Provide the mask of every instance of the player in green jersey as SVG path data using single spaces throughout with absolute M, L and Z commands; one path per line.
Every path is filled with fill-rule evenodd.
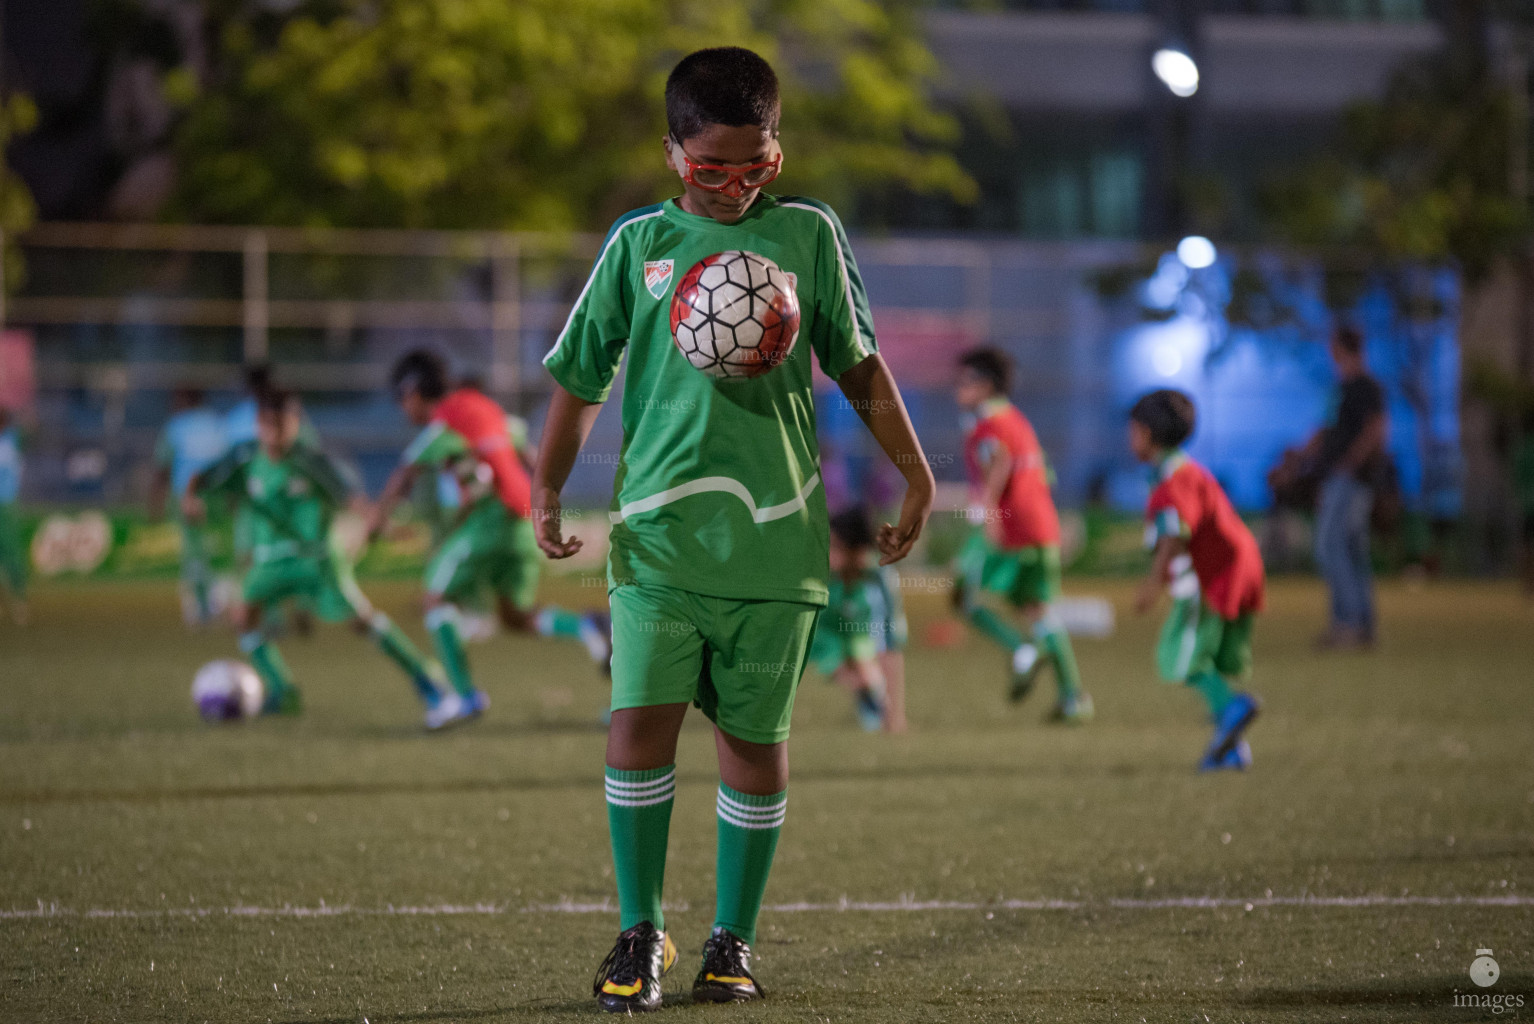
M 382 651 L 408 675 L 428 710 L 427 727 L 435 727 L 431 712 L 447 695 L 440 668 L 429 663 L 384 612 L 374 610 L 352 579 L 350 568 L 330 543 L 330 528 L 335 511 L 347 502 L 352 490 L 334 463 L 315 447 L 298 440 L 301 419 L 298 401 L 287 393 L 273 388 L 258 397 L 257 442 L 238 445 L 211 466 L 191 477 L 183 496 L 183 513 L 190 522 L 200 522 L 206 514 L 206 496 L 227 491 L 250 513 L 252 565 L 243 583 L 243 606 L 239 613 L 240 645 L 267 687 L 264 712 L 293 713 L 300 709 L 299 693 L 286 664 L 265 629 L 271 608 L 288 598 L 301 598 L 321 617 L 330 622 L 350 622 L 359 633 L 371 635 Z
M 818 621 L 809 658 L 817 670 L 852 692 L 858 717 L 865 731 L 904 731 L 903 695 L 893 691 L 885 674 L 885 654 L 897 649 L 905 633 L 903 616 L 892 600 L 884 573 L 892 567 L 873 566 L 874 532 L 865 509 L 853 507 L 830 518 L 829 579 L 828 604 Z
M 541 559 L 529 516 L 529 480 L 508 416 L 490 397 L 470 385 L 449 390 L 446 363 L 434 353 L 419 349 L 403 356 L 391 371 L 391 382 L 402 411 L 422 431 L 408 448 L 371 513 L 368 531 L 375 538 L 383 532 L 396 505 L 410 493 L 421 473 L 447 477 L 451 485 L 444 503 L 450 506 L 444 532 L 427 567 L 425 577 L 426 624 L 455 692 L 436 712 L 447 718 L 475 717 L 488 706 L 488 698 L 472 681 L 462 635 L 466 608 L 487 590 L 493 596 L 500 621 L 507 630 L 580 640 L 604 669 L 610 656 L 609 626 L 604 615 L 574 613 L 557 607 L 536 605 L 536 595 Z
M 719 763 L 716 916 L 692 990 L 694 1001 L 741 1001 L 763 995 L 749 968 L 758 915 L 786 807 L 788 721 L 818 615 L 827 602 L 828 527 L 815 430 L 812 361 L 837 384 L 908 481 L 898 525 L 882 525 L 875 540 L 886 564 L 908 554 L 930 511 L 935 484 L 893 379 L 876 350 L 866 295 L 840 222 L 821 202 L 763 193 L 780 166 L 778 82 L 770 66 L 751 51 L 730 47 L 693 52 L 676 66 L 666 84 L 666 160 L 684 183 L 681 197 L 622 216 L 611 229 L 585 288 L 545 362 L 555 382 L 532 491 L 539 545 L 552 558 L 568 557 L 582 545 L 561 532 L 559 495 L 626 353 L 622 453 L 610 513 L 609 593 L 614 643 L 612 715 L 606 754 L 606 790 L 622 931 L 593 985 L 600 1007 L 611 1012 L 644 1011 L 661 1005 L 660 977 L 676 958 L 661 911 L 678 733 L 690 702 L 714 722 Z M 773 262 L 798 295 L 799 339 L 766 373 L 748 379 L 720 380 L 695 369 L 673 341 L 670 316 L 676 282 L 704 259 L 743 250 Z

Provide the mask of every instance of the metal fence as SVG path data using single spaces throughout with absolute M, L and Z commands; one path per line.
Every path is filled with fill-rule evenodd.
M 35 433 L 27 493 L 35 499 L 126 501 L 141 493 L 153 444 L 177 386 L 205 388 L 217 405 L 234 402 L 242 364 L 271 361 L 282 383 L 301 392 L 322 434 L 376 482 L 410 434 L 382 390 L 389 363 L 408 348 L 426 344 L 446 352 L 459 371 L 476 376 L 510 407 L 537 419 L 549 385 L 540 363 L 579 292 L 601 239 L 584 235 L 319 230 L 157 225 L 44 224 L 20 239 L 27 273 L 5 310 L 6 325 L 29 341 L 35 381 Z M 1092 269 L 1130 256 L 1124 245 L 860 238 L 854 245 L 873 302 L 881 346 L 904 384 L 920 426 L 938 451 L 957 450 L 957 415 L 946 395 L 952 356 L 958 348 L 988 340 L 1004 344 L 1020 359 L 1025 400 L 1066 463 L 1099 442 L 1089 396 L 1102 390 L 1107 321 L 1084 281 Z M 611 471 L 595 459 L 571 481 L 577 495 L 599 501 Z M 592 451 L 617 452 L 617 418 L 608 412 L 597 425 Z M 844 419 L 833 405 L 824 416 L 833 432 Z M 938 467 L 941 476 L 958 474 L 951 458 Z

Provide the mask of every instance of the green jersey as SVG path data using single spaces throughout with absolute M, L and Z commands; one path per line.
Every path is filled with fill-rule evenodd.
M 195 478 L 197 493 L 231 492 L 249 515 L 253 561 L 260 563 L 293 557 L 320 558 L 330 555 L 329 532 L 336 509 L 344 504 L 352 490 L 340 468 L 323 452 L 303 442 L 296 443 L 281 459 L 273 460 L 253 441 L 232 447 L 226 455 Z
M 471 444 L 463 436 L 440 421 L 433 421 L 423 428 L 401 456 L 403 464 L 438 474 L 438 502 L 448 517 L 456 519 L 490 504 L 504 508 L 496 494 L 493 470 L 477 453 Z
M 609 586 L 649 582 L 716 597 L 826 603 L 828 532 L 815 429 L 811 356 L 833 380 L 877 351 L 866 294 L 840 222 L 828 207 L 813 200 L 762 195 L 739 222 L 729 225 L 685 212 L 674 200 L 631 212 L 615 222 L 568 322 L 544 362 L 561 388 L 590 403 L 605 401 L 626 350 L 629 358 L 622 410 L 624 440 L 613 490 Z M 754 252 L 775 262 L 793 281 L 801 313 L 798 342 L 781 364 L 757 378 L 718 381 L 694 368 L 674 345 L 669 317 L 676 283 L 703 258 L 733 249 Z

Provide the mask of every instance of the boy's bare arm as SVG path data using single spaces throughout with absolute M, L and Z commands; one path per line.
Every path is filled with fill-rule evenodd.
M 580 550 L 583 543 L 577 538 L 564 539 L 562 534 L 560 493 L 601 409 L 601 404 L 584 401 L 557 385 L 554 389 L 541 438 L 532 485 L 533 518 L 538 545 L 550 558 L 566 558 Z
M 920 534 L 932 508 L 935 484 L 932 472 L 909 418 L 895 382 L 881 356 L 875 353 L 842 374 L 836 383 L 887 455 L 905 477 L 907 488 L 898 525 L 883 524 L 878 531 L 877 545 L 881 553 L 880 565 L 888 565 L 905 557 Z
M 375 539 L 383 533 L 394 510 L 412 488 L 418 471 L 414 465 L 402 464 L 392 472 L 380 496 L 369 512 L 367 529 L 369 540 Z
M 1135 603 L 1136 611 L 1143 614 L 1155 605 L 1167 581 L 1171 563 L 1176 557 L 1186 552 L 1188 546 L 1186 540 L 1180 537 L 1162 537 L 1157 543 L 1153 551 L 1152 566 L 1137 591 Z

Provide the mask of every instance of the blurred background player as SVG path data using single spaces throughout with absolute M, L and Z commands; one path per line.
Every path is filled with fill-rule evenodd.
M 1130 411 L 1129 445 L 1136 458 L 1151 468 L 1151 492 L 1147 506 L 1147 540 L 1153 551 L 1152 567 L 1136 595 L 1137 612 L 1150 611 L 1169 582 L 1174 586 L 1174 613 L 1163 630 L 1157 660 L 1163 674 L 1192 686 L 1205 699 L 1216 730 L 1199 764 L 1201 771 L 1249 767 L 1252 755 L 1242 739 L 1261 706 L 1251 693 L 1232 691 L 1229 680 L 1245 680 L 1251 672 L 1251 636 L 1254 618 L 1264 604 L 1264 570 L 1257 543 L 1213 476 L 1182 449 L 1194 430 L 1196 415 L 1192 400 L 1180 392 L 1160 389 L 1141 397 Z M 1190 565 L 1197 585 L 1186 578 Z
M 1327 631 L 1319 638 L 1318 647 L 1328 650 L 1370 649 L 1377 640 L 1373 572 L 1370 556 L 1371 517 L 1384 472 L 1388 472 L 1386 403 L 1383 387 L 1367 372 L 1362 333 L 1344 325 L 1333 332 L 1329 349 L 1339 377 L 1329 423 L 1317 432 L 1305 449 L 1314 455 L 1314 471 L 1320 482 L 1315 521 L 1315 555 L 1330 592 L 1330 619 Z
M 830 518 L 828 602 L 817 623 L 809 658 L 820 672 L 847 688 L 854 696 L 857 715 L 865 731 L 903 732 L 907 727 L 904 710 L 903 675 L 893 680 L 886 672 L 886 654 L 904 658 L 899 649 L 905 631 L 903 614 L 892 598 L 889 583 L 879 565 L 874 532 L 866 510 L 854 507 Z
M 424 574 L 426 624 L 465 716 L 477 714 L 489 705 L 487 696 L 473 685 L 462 634 L 462 609 L 487 589 L 492 593 L 500 620 L 508 630 L 579 640 L 604 669 L 610 655 L 609 627 L 605 616 L 535 606 L 541 559 L 531 522 L 530 479 L 511 432 L 506 411 L 476 387 L 449 389 L 445 362 L 437 354 L 419 349 L 400 358 L 390 374 L 395 396 L 409 420 L 423 429 L 405 453 L 369 516 L 369 537 L 381 535 L 395 507 L 411 491 L 420 472 L 450 477 L 453 493 L 442 496 L 450 519 Z
M 1079 724 L 1093 717 L 1092 699 L 1083 691 L 1071 640 L 1048 606 L 1061 594 L 1060 529 L 1044 454 L 1030 422 L 1008 399 L 1012 369 L 1010 357 L 995 348 L 980 348 L 960 355 L 955 399 L 967 416 L 964 456 L 973 496 L 969 516 L 976 527 L 958 556 L 954 603 L 977 629 L 1003 647 L 1010 656 L 1011 700 L 1026 698 L 1043 666 L 1053 666 L 1057 684 L 1057 700 L 1050 720 Z M 981 590 L 997 594 L 1015 610 L 1028 636 L 979 599 Z
M 165 513 L 167 494 L 183 495 L 194 475 L 208 468 L 229 450 L 224 417 L 207 406 L 202 391 L 192 387 L 181 387 L 172 398 L 172 414 L 161 431 L 154 453 L 155 468 L 148 499 L 148 512 L 156 520 Z M 183 618 L 187 624 L 200 627 L 210 624 L 218 613 L 207 529 L 203 523 L 190 522 L 181 513 L 181 504 L 177 499 L 172 509 L 179 528 Z
M 26 601 L 26 590 L 28 571 L 28 552 L 23 542 L 19 512 L 19 500 L 23 469 L 21 429 L 10 410 L 0 406 L 0 588 L 8 604 L 11 617 L 19 626 L 25 624 L 29 617 Z
M 288 667 L 264 627 L 269 609 L 288 598 L 300 598 L 328 622 L 349 621 L 358 632 L 371 635 L 381 650 L 407 674 L 427 708 L 426 726 L 435 729 L 453 720 L 455 708 L 437 667 L 430 664 L 384 613 L 374 610 L 353 580 L 350 566 L 331 544 L 330 529 L 336 510 L 347 503 L 353 491 L 334 462 L 316 447 L 299 439 L 301 414 L 296 398 L 277 389 L 267 389 L 258 397 L 257 442 L 237 445 L 216 463 L 190 479 L 183 501 L 186 518 L 196 523 L 204 517 L 206 496 L 228 492 L 250 512 L 252 565 L 243 583 L 243 605 L 239 613 L 240 645 L 266 685 L 265 713 L 296 713 L 300 707 L 299 694 Z

